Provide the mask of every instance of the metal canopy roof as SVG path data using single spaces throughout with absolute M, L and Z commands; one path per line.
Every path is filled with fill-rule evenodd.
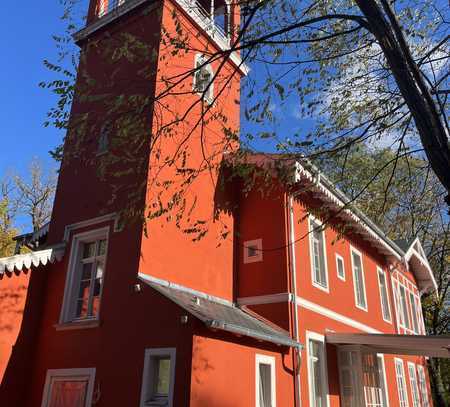
M 333 333 L 326 334 L 327 343 L 339 345 L 360 345 L 370 347 L 377 353 L 426 356 L 433 357 L 450 358 L 450 335 L 431 336 L 415 335 L 379 334 Z
M 202 321 L 209 327 L 213 329 L 218 329 L 264 341 L 286 346 L 297 347 L 302 347 L 299 343 L 290 338 L 289 334 L 281 329 L 261 320 L 226 300 L 208 295 L 203 293 L 140 273 L 139 278 L 144 282 L 169 299 Z
M 28 270 L 34 267 L 45 266 L 48 262 L 53 263 L 61 260 L 64 254 L 64 246 L 56 246 L 49 249 L 27 253 L 4 258 L 0 258 L 0 277 L 6 272 L 10 272 Z

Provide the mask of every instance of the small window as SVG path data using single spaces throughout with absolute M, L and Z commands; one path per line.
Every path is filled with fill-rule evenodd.
M 275 372 L 275 359 L 272 357 L 260 355 L 256 355 L 256 393 L 257 407 L 276 407 L 276 395 Z
M 351 257 L 352 261 L 353 277 L 355 297 L 355 302 L 357 307 L 366 311 L 367 311 L 367 305 L 365 285 L 364 273 L 363 269 L 362 256 L 359 252 L 352 248 L 351 249 Z
M 378 268 L 378 278 L 380 294 L 381 307 L 382 311 L 383 320 L 388 321 L 386 322 L 391 322 L 391 315 L 389 299 L 388 294 L 387 284 L 385 272 L 382 269 Z
M 312 281 L 313 285 L 326 291 L 328 291 L 328 278 L 326 257 L 325 236 L 325 232 L 322 224 L 318 221 L 310 217 L 310 223 L 309 221 L 310 229 L 309 231 L 310 235 L 310 246 L 312 273 Z
M 416 304 L 416 300 L 414 295 L 411 291 L 409 294 L 412 314 L 412 326 L 413 330 L 416 334 L 420 334 L 419 333 L 418 310 Z
M 173 407 L 173 402 L 175 371 L 175 363 L 176 351 L 173 347 L 166 349 L 147 349 L 145 353 L 145 358 L 142 389 L 141 394 L 141 407 L 151 407 L 162 406 Z
M 345 281 L 345 275 L 344 260 L 341 256 L 337 254 L 336 257 L 336 262 L 337 274 L 338 278 L 344 281 Z
M 328 388 L 326 372 L 325 346 L 323 337 L 311 333 L 307 333 L 308 341 L 308 371 L 309 387 L 310 407 L 326 407 L 328 404 Z
M 72 322 L 86 320 L 93 320 L 98 319 L 102 292 L 107 253 L 108 233 L 109 228 L 104 228 L 96 231 L 84 233 L 74 236 L 72 243 L 71 255 L 64 299 L 61 322 Z
M 256 239 L 258 240 L 246 241 L 244 244 L 244 264 L 259 262 L 263 260 L 263 254 L 262 239 Z
M 44 390 L 42 407 L 56 407 L 66 405 L 81 407 L 87 407 L 92 405 L 92 399 L 95 376 L 95 368 L 89 369 L 54 369 L 48 370 Z
M 413 403 L 413 407 L 420 407 L 420 402 L 418 385 L 417 381 L 416 370 L 415 366 L 412 362 L 408 362 L 408 367 L 410 382 L 412 397 Z
M 97 153 L 98 155 L 103 154 L 107 152 L 109 148 L 110 139 L 112 131 L 112 125 L 109 121 L 102 126 L 102 127 L 99 135 L 97 149 Z
M 418 378 L 420 391 L 421 394 L 422 404 L 423 407 L 428 407 L 430 406 L 427 387 L 425 374 L 424 367 L 421 365 L 417 365 Z
M 193 90 L 198 94 L 208 103 L 213 103 L 214 85 L 213 81 L 214 73 L 211 66 L 207 61 L 207 59 L 203 54 L 198 54 L 195 60 L 195 64 L 193 86 Z
M 399 287 L 400 295 L 400 310 L 401 320 L 403 324 L 403 328 L 404 327 L 408 329 L 411 329 L 409 314 L 408 309 L 408 304 L 406 295 L 406 291 L 404 286 L 400 285 Z
M 400 359 L 395 358 L 395 367 L 397 383 L 400 406 L 401 407 L 409 407 L 407 391 L 403 361 Z

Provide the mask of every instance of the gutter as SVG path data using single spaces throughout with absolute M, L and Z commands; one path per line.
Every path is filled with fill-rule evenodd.
M 300 342 L 298 320 L 299 321 L 297 299 L 297 277 L 296 268 L 295 241 L 294 221 L 293 202 L 293 196 L 288 196 L 287 202 L 288 206 L 288 240 L 290 263 L 289 267 L 293 298 L 292 302 L 293 306 L 294 323 L 293 332 L 294 340 L 298 343 Z M 296 348 L 293 349 L 294 355 L 294 361 L 293 359 L 295 376 L 295 404 L 297 407 L 301 407 L 301 384 L 300 377 L 301 355 L 300 349 Z
M 204 321 L 205 325 L 212 329 L 218 329 L 240 335 L 247 336 L 252 338 L 269 342 L 279 345 L 283 345 L 296 348 L 297 349 L 302 349 L 302 345 L 299 343 L 289 339 L 285 339 L 266 334 L 263 334 L 248 328 L 242 328 L 242 327 L 219 320 L 207 320 L 209 321 Z

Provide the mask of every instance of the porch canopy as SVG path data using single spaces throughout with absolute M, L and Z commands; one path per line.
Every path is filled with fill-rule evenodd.
M 326 336 L 327 343 L 337 345 L 358 345 L 370 348 L 376 353 L 407 355 L 413 355 L 446 358 L 450 358 L 450 335 L 429 336 L 417 335 L 376 334 L 338 333 L 328 333 Z

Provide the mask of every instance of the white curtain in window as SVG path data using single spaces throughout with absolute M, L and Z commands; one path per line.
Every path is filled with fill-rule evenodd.
M 57 380 L 59 381 L 54 381 L 52 386 L 51 391 L 50 401 L 48 407 L 85 407 L 86 399 L 86 393 L 87 389 L 88 381 L 61 381 Z
M 259 366 L 259 395 L 260 407 L 272 407 L 272 394 L 271 396 L 272 391 L 271 386 L 272 388 L 271 381 L 271 366 L 267 364 L 261 363 Z

